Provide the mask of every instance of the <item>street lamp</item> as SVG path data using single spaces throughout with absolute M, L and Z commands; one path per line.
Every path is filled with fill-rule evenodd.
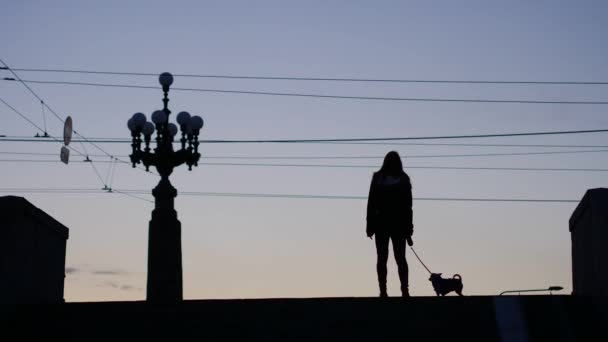
M 159 184 L 151 191 L 156 201 L 149 227 L 147 288 L 147 301 L 169 303 L 183 300 L 181 241 L 181 224 L 174 209 L 174 199 L 177 195 L 177 190 L 170 184 L 169 177 L 175 167 L 185 163 L 191 171 L 192 166 L 197 166 L 200 157 L 198 137 L 203 124 L 203 119 L 198 116 L 192 116 L 187 112 L 180 112 L 176 118 L 181 130 L 181 148 L 174 152 L 173 145 L 174 138 L 178 132 L 178 127 L 174 124 L 169 122 L 169 116 L 171 112 L 168 108 L 168 96 L 169 88 L 173 82 L 173 76 L 169 73 L 163 73 L 158 77 L 164 93 L 163 101 L 164 105 L 163 109 L 153 112 L 151 116 L 152 122 L 147 121 L 146 116 L 141 113 L 136 113 L 128 120 L 127 124 L 132 136 L 132 153 L 130 157 L 133 167 L 142 163 L 148 171 L 150 166 L 154 166 L 161 177 Z M 156 146 L 153 153 L 150 147 L 151 136 L 156 131 Z M 142 134 L 144 146 L 142 150 Z
M 548 291 L 551 295 L 553 291 L 559 291 L 563 290 L 563 287 L 559 286 L 551 286 L 545 289 L 532 289 L 514 290 L 510 290 L 501 292 L 499 295 L 503 295 L 509 293 L 516 293 L 520 294 L 523 292 L 543 292 Z

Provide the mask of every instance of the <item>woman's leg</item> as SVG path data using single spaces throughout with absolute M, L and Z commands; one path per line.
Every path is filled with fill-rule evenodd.
M 378 281 L 380 292 L 380 297 L 386 297 L 387 295 L 386 285 L 387 281 L 387 263 L 389 250 L 388 247 L 390 238 L 388 234 L 376 232 L 375 237 L 375 242 L 377 254 L 377 271 Z
M 401 286 L 402 296 L 407 297 L 409 296 L 409 287 L 408 280 L 409 272 L 407 263 L 405 255 L 406 237 L 402 234 L 393 234 L 391 237 L 393 247 L 394 255 L 398 268 L 398 272 L 400 280 Z

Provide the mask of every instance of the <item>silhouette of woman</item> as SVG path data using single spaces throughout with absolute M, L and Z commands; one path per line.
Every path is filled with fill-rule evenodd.
M 392 241 L 394 255 L 397 265 L 401 285 L 402 297 L 409 297 L 408 280 L 408 267 L 405 256 L 405 243 L 413 245 L 411 238 L 413 231 L 412 197 L 410 177 L 404 172 L 400 156 L 397 152 L 391 151 L 385 156 L 383 164 L 379 171 L 374 173 L 371 182 L 367 208 L 367 221 L 366 234 L 371 239 L 375 234 L 375 242 L 377 253 L 377 272 L 380 291 L 380 297 L 387 297 L 386 283 L 387 279 L 387 265 L 389 240 Z

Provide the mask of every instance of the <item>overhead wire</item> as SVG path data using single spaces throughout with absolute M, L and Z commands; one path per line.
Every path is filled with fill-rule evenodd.
M 173 88 L 173 90 L 211 92 L 265 95 L 311 97 L 372 100 L 410 101 L 459 102 L 506 103 L 555 104 L 577 104 L 604 105 L 608 103 L 604 101 L 552 101 L 518 100 L 468 99 L 435 99 L 413 98 L 375 97 L 345 96 L 335 95 L 265 92 L 213 89 L 183 88 Z M 362 143 L 370 141 L 384 141 L 430 139 L 442 139 L 534 135 L 585 133 L 604 132 L 608 130 L 588 130 L 581 131 L 529 133 L 505 135 L 504 134 L 494 135 L 435 137 L 388 138 L 376 139 L 321 139 L 299 140 L 227 140 L 207 141 L 218 143 L 235 143 L 286 142 L 294 143 L 301 142 L 342 143 Z M 608 84 L 601 82 L 518 82 L 466 81 L 435 81 L 413 80 L 379 80 L 347 79 L 308 79 L 302 78 L 302 80 L 355 81 L 369 81 L 373 82 L 380 81 L 400 82 L 449 83 L 510 83 L 533 84 Z M 42 83 L 99 86 L 157 89 L 156 87 L 73 82 L 33 81 L 20 79 L 13 71 L 7 66 L 20 82 L 45 105 L 42 99 L 25 83 Z M 242 195 L 246 197 L 257 196 L 267 197 L 282 196 L 296 196 L 290 198 L 302 198 L 307 195 L 248 194 L 208 193 L 197 193 L 209 196 L 238 196 Z M 546 154 L 569 153 L 604 152 L 608 150 L 596 150 L 592 151 L 567 151 L 529 152 L 524 154 Z M 275 157 L 247 158 L 248 159 L 341 159 L 332 157 L 299 157 L 295 158 Z M 75 131 L 73 132 L 80 136 L 84 142 L 90 143 L 108 156 L 114 157 L 96 145 L 97 141 L 91 141 Z M 502 154 L 459 155 L 463 156 L 514 155 L 521 155 L 520 153 L 514 154 Z M 322 196 L 321 198 L 354 198 L 352 196 Z M 476 201 L 480 200 L 493 201 L 493 199 L 447 199 L 451 200 L 459 200 Z M 61 122 L 65 121 L 47 105 L 47 107 Z M 539 201 L 535 200 L 506 199 L 510 201 Z M 439 156 L 410 156 L 406 158 L 427 157 L 441 157 Z M 375 159 L 378 157 L 359 157 L 358 159 Z M 215 157 L 220 158 L 240 159 L 238 157 Z M 94 168 L 97 175 L 104 184 L 98 171 Z M 429 198 L 422 198 L 418 200 L 436 200 Z M 224 77 L 222 76 L 202 76 L 198 77 Z M 207 165 L 220 165 L 221 163 L 211 163 Z M 244 78 L 238 76 L 227 78 Z M 268 79 L 284 79 L 282 78 L 264 78 Z M 122 191 L 123 194 L 134 194 Z M 309 198 L 320 198 L 316 195 Z M 498 199 L 498 201 L 505 201 L 505 199 Z M 571 203 L 574 200 L 566 200 Z M 350 159 L 354 157 L 344 157 Z M 6 65 L 1 59 L 2 64 Z M 555 200 L 559 202 L 564 200 Z
M 154 203 L 154 201 L 131 193 L 125 192 L 118 190 L 110 188 L 109 192 L 117 193 L 133 198 L 145 201 L 150 203 Z
M 118 160 L 117 158 L 113 158 L 113 162 L 114 161 L 111 165 L 111 169 L 109 177 L 109 184 L 110 188 L 112 188 L 115 172 L 116 166 L 116 162 L 117 164 Z
M 367 200 L 367 196 L 329 195 L 291 194 L 261 193 L 239 193 L 182 191 L 178 195 L 187 196 L 224 197 L 259 198 L 305 199 L 349 200 Z M 455 197 L 414 197 L 413 200 L 418 201 L 436 201 L 459 202 L 517 202 L 540 203 L 578 203 L 580 200 L 570 199 L 542 199 L 520 198 L 477 198 Z M 11 189 L 3 188 L 0 192 L 5 193 L 27 193 L 68 193 L 83 194 L 88 193 L 97 194 L 100 192 L 95 189 L 80 189 L 22 188 L 15 188 Z M 127 194 L 151 194 L 148 190 L 125 189 L 115 190 Z
M 572 105 L 608 105 L 608 101 L 575 101 L 529 100 L 475 99 L 422 98 L 388 97 L 364 96 L 331 95 L 323 94 L 299 93 L 277 92 L 252 91 L 248 90 L 212 89 L 197 88 L 174 87 L 170 90 L 177 91 L 198 92 L 253 95 L 274 96 L 316 98 L 356 100 L 398 101 L 396 102 L 421 102 L 474 103 L 529 104 L 549 104 Z M 144 89 L 151 89 L 158 90 L 157 86 L 150 86 L 127 84 L 102 83 L 84 82 L 58 81 L 28 80 L 20 80 L 20 82 L 36 84 L 67 85 L 72 85 L 98 87 Z M 9 78 L 4 78 L 3 81 L 16 81 Z
M 554 168 L 514 167 L 470 167 L 448 166 L 425 166 L 409 165 L 405 167 L 406 170 L 413 169 L 441 170 L 468 170 L 519 171 L 554 171 L 577 172 L 608 172 L 608 169 L 598 168 Z M 217 163 L 199 162 L 199 165 L 216 166 L 233 166 L 284 167 L 301 167 L 324 168 L 358 168 L 377 169 L 379 165 L 365 165 L 323 164 L 282 164 L 260 163 Z
M 536 155 L 570 154 L 591 153 L 597 153 L 608 152 L 608 149 L 595 149 L 593 150 L 578 150 L 556 151 L 513 152 L 505 153 L 482 153 L 460 154 L 440 154 L 418 155 L 410 155 L 406 153 L 400 152 L 402 159 L 433 158 L 448 158 L 471 157 L 517 156 Z M 382 159 L 385 157 L 378 155 L 370 156 L 360 156 L 362 155 L 352 156 L 341 155 L 327 156 L 263 156 L 255 155 L 245 156 L 241 155 L 233 156 L 228 155 L 224 156 L 203 156 L 203 158 L 209 160 L 213 159 L 220 160 L 355 160 L 360 159 L 375 160 Z M 48 153 L 16 152 L 12 151 L 0 151 L 0 154 L 17 155 L 52 156 L 57 154 Z
M 391 146 L 435 146 L 458 147 L 531 147 L 554 148 L 608 148 L 608 145 L 577 145 L 555 144 L 503 144 L 481 143 L 410 143 L 388 142 L 318 142 L 321 144 L 348 145 L 368 145 Z M 18 136 L 0 136 L 0 142 L 4 141 L 9 142 L 48 142 L 48 140 Z M 119 138 L 93 138 L 101 140 L 94 140 L 99 143 L 132 143 L 128 140 Z M 214 141 L 201 140 L 201 143 L 214 143 Z M 107 155 L 91 154 L 89 156 L 102 157 Z M 125 157 L 125 155 L 121 155 L 120 157 Z M 80 140 L 72 140 L 77 142 Z
M 608 129 L 600 129 L 575 130 L 553 131 L 522 132 L 510 133 L 471 134 L 467 135 L 448 135 L 426 136 L 390 137 L 362 138 L 349 138 L 297 139 L 250 139 L 240 140 L 218 139 L 200 140 L 201 143 L 323 143 L 366 142 L 378 142 L 382 141 L 386 142 L 420 140 L 441 140 L 487 138 L 519 137 L 530 136 L 564 135 L 596 133 L 607 133 Z M 42 138 L 12 137 L 0 137 L 0 141 L 27 142 L 40 142 L 49 141 Z M 129 139 L 121 138 L 94 138 L 88 141 L 93 141 L 97 143 L 126 143 L 131 141 Z M 606 146 L 597 146 L 601 148 Z
M 45 107 L 43 101 L 41 101 L 41 108 L 43 120 L 44 128 L 44 134 L 45 136 L 48 135 L 47 130 L 46 116 Z
M 518 81 L 496 80 L 439 80 L 417 79 L 393 79 L 371 78 L 346 78 L 324 77 L 304 77 L 282 76 L 270 76 L 236 75 L 202 74 L 182 73 L 177 73 L 172 75 L 178 77 L 201 78 L 234 79 L 269 80 L 292 81 L 320 81 L 343 82 L 363 82 L 386 83 L 435 83 L 458 84 L 525 84 L 548 85 L 608 85 L 608 81 Z M 69 73 L 107 75 L 130 76 L 158 76 L 158 73 L 108 71 L 72 69 L 30 68 L 12 68 L 12 70 L 28 72 Z
M 87 156 L 85 161 L 90 162 L 90 163 L 96 175 L 105 188 L 106 185 L 103 180 L 97 168 L 89 158 L 88 153 L 83 153 L 74 148 L 70 146 L 65 146 L 69 149 L 83 156 Z M 31 120 L 25 115 L 8 103 L 2 98 L 0 98 L 0 102 L 1 102 L 14 112 L 24 119 L 29 123 L 38 129 L 42 131 L 40 127 Z M 59 139 L 49 134 L 44 130 L 45 137 L 48 137 L 56 142 L 59 142 L 63 147 L 63 142 Z M 84 144 L 83 147 L 84 149 Z M 59 162 L 61 161 L 56 161 Z M 85 151 L 86 152 L 86 148 Z
M 61 123 L 65 123 L 65 119 L 58 114 L 25 82 L 19 77 L 17 73 L 10 69 L 6 63 L 0 58 L 0 62 L 8 69 L 21 84 L 23 84 L 30 93 L 39 100 L 42 106 L 47 108 Z M 96 175 L 103 185 L 107 187 L 102 178 L 97 168 L 94 164 L 92 160 L 89 160 L 88 153 L 84 144 L 80 142 L 84 150 L 87 155 L 87 161 L 89 161 Z M 111 155 L 101 148 L 93 143 L 91 144 L 101 151 L 111 157 Z M 87 138 L 75 131 L 72 131 L 86 141 Z M 45 127 L 44 134 L 47 135 L 46 128 L 46 120 L 44 117 Z
M 391 142 L 387 143 L 383 142 L 336 142 L 335 144 L 369 145 L 394 146 L 437 146 L 460 147 L 533 147 L 556 148 L 608 148 L 608 145 L 575 145 L 553 144 L 504 144 L 482 143 L 407 143 Z
M 47 142 L 52 142 L 56 143 L 58 142 L 63 145 L 63 141 L 59 139 L 51 135 L 50 135 L 25 115 L 18 110 L 10 104 L 0 97 L 0 102 L 1 102 L 19 116 L 25 120 L 31 125 L 36 128 L 41 132 L 45 134 L 49 138 L 45 139 L 47 137 L 41 137 Z M 79 154 L 84 156 L 85 154 L 74 148 L 69 146 L 67 146 L 67 148 Z
M 607 168 L 559 168 L 537 167 L 471 167 L 449 166 L 435 166 L 407 165 L 404 169 L 451 170 L 470 170 L 493 171 L 547 171 L 580 172 L 608 172 Z M 300 167 L 307 168 L 358 168 L 375 169 L 379 167 L 378 165 L 360 165 L 338 164 L 301 164 L 269 163 L 221 163 L 199 162 L 198 165 L 211 166 L 232 166 L 255 167 L 289 167 L 296 168 Z M 57 160 L 31 159 L 0 159 L 0 162 L 21 163 L 61 163 Z M 107 163 L 111 164 L 110 181 L 109 186 L 111 189 L 111 181 L 113 178 L 115 165 L 117 161 L 97 161 L 100 163 Z M 79 163 L 86 162 L 86 160 L 80 161 L 71 161 Z
M 44 130 L 25 115 L 4 100 L 5 99 L 0 98 L 0 102 L 1 102 L 18 115 L 43 133 L 43 138 L 48 137 L 53 140 L 62 144 L 63 146 L 63 141 L 49 134 L 46 130 L 46 119 L 44 119 L 45 124 L 45 128 Z M 85 153 L 80 152 L 75 148 L 71 146 L 67 145 L 65 147 L 77 153 L 82 156 L 86 157 L 85 161 L 90 163 L 97 177 L 104 186 L 104 189 L 108 187 L 101 176 L 98 169 L 94 164 L 92 160 L 89 159 L 88 153 L 85 146 L 81 143 L 82 147 L 85 149 Z M 63 119 L 50 107 L 25 83 L 21 82 L 41 103 L 42 105 L 47 107 L 62 123 L 66 121 Z M 94 144 L 91 145 L 95 146 L 103 152 L 109 155 L 106 151 L 102 149 L 98 146 Z M 18 80 L 19 76 L 11 70 L 11 71 Z M 0 58 L 0 62 L 6 66 L 7 66 L 5 62 Z M 82 139 L 86 140 L 86 137 L 78 134 Z M 73 132 L 77 134 L 76 130 Z M 131 194 L 129 197 L 133 197 Z
M 12 73 L 15 78 L 13 81 L 17 81 L 21 83 L 33 96 L 39 100 L 41 104 L 49 110 L 61 123 L 65 123 L 65 119 L 63 118 L 52 108 L 26 83 L 14 70 L 10 68 L 6 62 L 0 58 L 0 63 L 2 63 L 6 69 Z M 73 129 L 73 133 L 79 136 L 81 139 L 90 144 L 97 149 L 111 158 L 112 155 L 102 148 L 96 143 L 91 141 L 77 131 Z M 91 161 L 96 173 L 99 173 L 93 164 L 93 161 Z M 139 169 L 148 172 L 142 168 Z M 44 133 L 46 134 L 46 129 Z M 79 142 L 82 144 L 82 141 Z M 86 153 L 86 147 L 85 150 Z
M 42 134 L 46 131 L 43 129 L 38 125 L 11 105 L 8 103 L 2 98 L 0 98 L 0 102 L 1 102 L 15 113 L 25 120 L 31 125 L 38 129 Z M 48 141 L 50 140 L 45 140 Z
M 84 153 L 83 153 L 74 148 L 70 146 L 65 146 L 69 149 L 83 156 L 87 156 L 85 161 L 89 161 L 96 175 L 103 185 L 106 186 L 97 168 L 93 163 L 88 157 L 88 153 L 86 153 L 86 148 Z M 29 123 L 38 129 L 42 131 L 41 128 L 26 116 L 19 111 L 4 100 L 4 99 L 0 98 L 0 102 L 1 102 L 14 112 L 24 119 Z M 63 141 L 49 134 L 44 130 L 44 135 L 63 145 Z M 83 147 L 84 149 L 84 144 Z
M 123 192 L 123 191 L 113 189 L 105 191 L 105 189 L 94 189 L 72 188 L 60 189 L 38 188 L 40 189 L 32 188 L 24 188 L 22 189 L 0 189 L 0 193 L 21 193 L 44 194 L 93 194 L 97 195 L 103 193 L 117 193 L 132 198 L 145 201 L 151 203 L 155 202 L 137 195 L 137 194 Z
M 20 78 L 18 74 L 12 69 L 0 58 L 0 62 L 12 73 L 16 81 L 20 82 L 31 94 L 39 100 L 41 104 L 49 110 L 61 123 L 65 123 L 65 119 L 62 117 L 41 98 L 27 83 L 29 83 Z M 93 143 L 90 144 L 94 146 L 99 150 L 110 157 L 111 155 L 101 148 Z M 86 141 L 88 139 L 82 135 L 75 130 L 73 130 L 74 133 Z

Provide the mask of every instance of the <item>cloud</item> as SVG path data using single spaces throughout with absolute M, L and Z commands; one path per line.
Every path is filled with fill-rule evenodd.
M 92 274 L 101 275 L 127 275 L 131 273 L 127 271 L 119 269 L 101 269 L 99 270 L 94 270 L 91 272 Z
M 78 266 L 70 266 L 65 268 L 65 273 L 69 275 L 78 273 L 83 275 L 88 274 L 100 277 L 92 278 L 99 282 L 95 286 L 97 287 L 110 288 L 122 291 L 143 291 L 143 288 L 139 287 L 123 282 L 122 280 L 130 278 L 133 275 L 141 272 L 133 272 L 118 268 L 96 268 L 89 265 L 80 265 Z M 74 281 L 73 277 L 69 280 Z
M 101 283 L 97 284 L 97 287 L 107 287 L 124 291 L 142 291 L 143 289 L 139 287 L 135 287 L 131 285 L 127 284 L 121 284 L 111 281 L 106 281 Z
M 65 273 L 68 274 L 73 274 L 77 273 L 81 271 L 79 268 L 75 267 L 66 267 L 65 269 Z
M 117 283 L 110 281 L 104 281 L 106 282 L 99 283 L 98 282 L 97 287 L 106 287 L 115 288 L 119 288 L 119 285 Z
M 72 274 L 85 272 L 96 275 L 107 275 L 116 276 L 129 275 L 135 273 L 121 269 L 105 269 L 101 268 L 99 269 L 95 269 L 90 267 L 78 266 L 69 266 L 65 268 L 65 274 Z

